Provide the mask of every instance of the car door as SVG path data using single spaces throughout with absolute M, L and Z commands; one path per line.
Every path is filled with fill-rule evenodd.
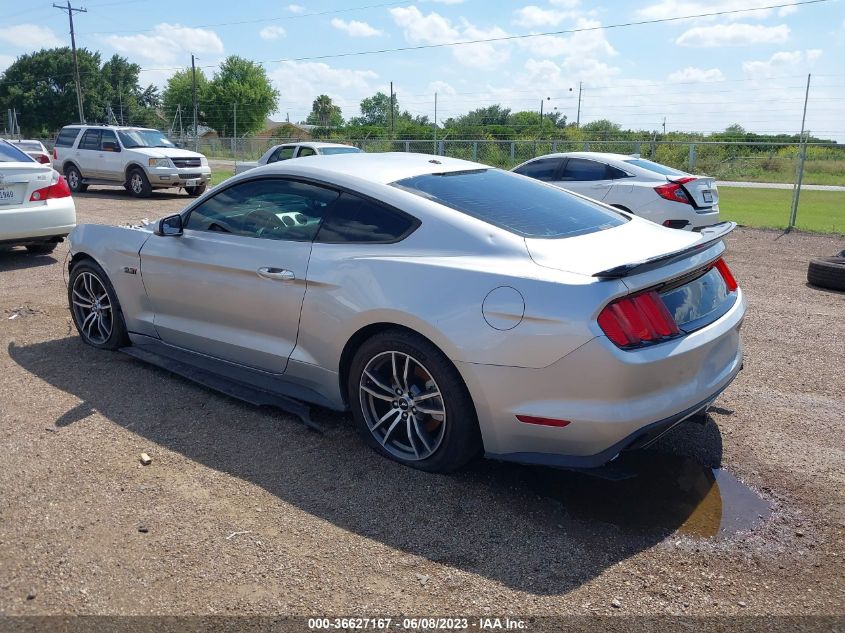
M 100 151 L 100 142 L 101 130 L 97 129 L 88 129 L 83 134 L 74 153 L 74 161 L 78 166 L 83 178 L 100 178 L 101 176 L 99 157 Z
M 568 157 L 557 180 L 554 184 L 561 187 L 600 201 L 607 195 L 613 183 L 612 179 L 608 178 L 607 166 L 603 163 L 591 159 Z
M 113 130 L 105 129 L 101 130 L 100 141 L 100 151 L 98 155 L 99 170 L 101 174 L 99 177 L 118 182 L 123 182 L 125 178 L 121 149 L 117 136 Z
M 294 180 L 275 177 L 259 177 L 229 186 L 184 213 L 184 233 L 180 236 L 152 236 L 141 250 L 141 275 L 153 308 L 155 329 L 164 342 L 202 354 L 274 373 L 283 373 L 296 342 L 301 308 L 306 286 L 306 273 L 314 237 L 320 225 L 324 209 L 340 195 L 334 190 Z

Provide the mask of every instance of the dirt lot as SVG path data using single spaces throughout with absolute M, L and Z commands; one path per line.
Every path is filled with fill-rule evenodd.
M 398 466 L 363 448 L 343 415 L 316 413 L 327 433 L 313 433 L 283 412 L 254 409 L 116 353 L 99 352 L 81 344 L 71 324 L 62 275 L 65 244 L 51 256 L 30 256 L 21 250 L 0 254 L 0 434 L 4 454 L 0 471 L 0 614 L 231 614 L 371 615 L 734 614 L 845 614 L 845 511 L 845 296 L 805 286 L 807 260 L 843 249 L 841 238 L 740 229 L 730 239 L 729 262 L 750 300 L 744 332 L 747 358 L 744 371 L 718 401 L 708 425 L 683 424 L 653 451 L 630 462 L 642 476 L 616 483 L 571 473 L 481 462 L 454 476 L 433 476 Z M 122 190 L 101 190 L 77 197 L 79 222 L 121 223 L 160 216 L 183 207 L 187 197 L 158 194 L 146 201 L 131 201 Z M 153 457 L 151 466 L 139 465 L 141 451 Z M 709 466 L 725 468 L 714 481 Z

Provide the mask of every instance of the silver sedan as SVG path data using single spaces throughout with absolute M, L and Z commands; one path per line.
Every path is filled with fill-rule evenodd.
M 723 237 L 734 225 L 721 224 L 698 233 L 674 231 L 536 180 L 471 162 L 436 156 L 398 153 L 325 156 L 278 163 L 239 174 L 192 203 L 183 212 L 140 227 L 81 225 L 72 233 L 68 295 L 74 322 L 86 344 L 125 352 L 244 400 L 287 408 L 308 421 L 308 404 L 350 412 L 365 441 L 383 455 L 428 471 L 451 471 L 481 453 L 496 459 L 573 468 L 600 467 L 623 451 L 644 446 L 674 425 L 704 410 L 735 377 L 743 364 L 739 332 L 746 302 L 723 257 Z

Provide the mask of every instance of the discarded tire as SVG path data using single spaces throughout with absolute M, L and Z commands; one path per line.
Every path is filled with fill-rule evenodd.
M 810 261 L 807 274 L 807 280 L 811 285 L 834 290 L 845 291 L 845 256 L 823 258 Z

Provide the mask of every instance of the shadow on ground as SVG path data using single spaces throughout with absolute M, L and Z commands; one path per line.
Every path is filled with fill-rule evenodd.
M 72 197 L 77 198 L 106 199 L 109 200 L 152 200 L 150 201 L 160 200 L 183 199 L 186 204 L 195 199 L 189 196 L 182 191 L 175 189 L 153 190 L 149 198 L 143 199 L 136 198 L 122 187 L 95 186 L 95 185 L 90 187 L 85 193 L 74 193 Z
M 8 354 L 19 365 L 50 384 L 81 399 L 82 403 L 55 421 L 59 428 L 74 424 L 96 410 L 117 425 L 199 463 L 258 485 L 282 500 L 343 529 L 403 551 L 484 576 L 514 588 L 537 594 L 560 594 L 588 581 L 610 566 L 656 544 L 675 531 L 688 531 L 690 520 L 698 516 L 693 535 L 716 535 L 723 510 L 711 467 L 720 465 L 722 448 L 718 427 L 711 420 L 706 424 L 684 423 L 667 436 L 659 451 L 648 450 L 619 460 L 639 476 L 621 481 L 608 481 L 578 473 L 481 461 L 451 476 L 431 475 L 400 466 L 373 453 L 362 444 L 344 415 L 318 410 L 314 416 L 327 430 L 325 434 L 314 433 L 279 411 L 257 409 L 213 393 L 123 355 L 95 350 L 72 337 L 25 346 L 9 345 Z
M 58 257 L 54 254 L 34 254 L 27 251 L 25 247 L 8 247 L 4 248 L 0 248 L 0 272 L 5 272 L 15 270 L 22 270 L 26 269 L 52 265 L 57 263 Z

